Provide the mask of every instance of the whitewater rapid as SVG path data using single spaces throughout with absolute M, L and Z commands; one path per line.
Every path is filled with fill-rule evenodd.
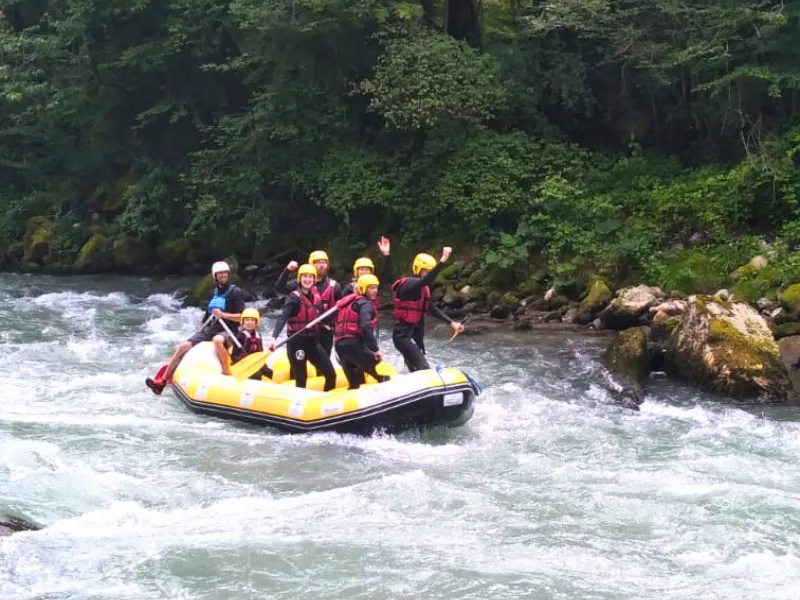
M 155 398 L 142 383 L 196 327 L 201 312 L 183 307 L 172 291 L 181 283 L 132 278 L 60 278 L 4 274 L 0 283 L 0 367 L 0 512 L 18 512 L 47 525 L 43 530 L 0 539 L 0 598 L 20 600 L 119 598 L 241 599 L 512 599 L 791 599 L 800 593 L 800 416 L 796 409 L 736 407 L 656 375 L 639 414 L 609 404 L 597 358 L 608 338 L 573 332 L 460 336 L 451 344 L 445 331 L 429 331 L 429 353 L 434 362 L 466 368 L 485 388 L 472 421 L 460 429 L 365 437 L 319 434 L 290 435 L 189 413 L 170 393 Z M 389 361 L 403 368 L 386 332 L 381 340 Z

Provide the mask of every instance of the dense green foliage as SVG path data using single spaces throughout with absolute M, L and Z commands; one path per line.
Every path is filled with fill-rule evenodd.
M 618 281 L 637 279 L 690 290 L 729 285 L 728 274 L 759 252 L 769 254 L 771 268 L 738 277 L 739 290 L 752 297 L 800 277 L 800 177 L 797 166 L 800 143 L 800 0 L 427 0 L 403 2 L 385 0 L 7 0 L 0 3 L 0 191 L 0 244 L 8 261 L 32 268 L 75 264 L 87 242 L 114 249 L 117 267 L 129 250 L 169 271 L 233 252 L 246 259 L 263 260 L 285 249 L 329 243 L 346 259 L 384 232 L 407 246 L 446 239 L 470 240 L 484 264 L 560 282 L 584 281 L 596 273 Z

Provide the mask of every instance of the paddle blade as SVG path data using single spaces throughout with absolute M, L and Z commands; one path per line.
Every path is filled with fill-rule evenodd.
M 231 374 L 238 380 L 242 380 L 248 378 L 262 368 L 265 364 L 268 353 L 263 351 L 250 354 L 246 356 L 236 363 L 231 366 Z

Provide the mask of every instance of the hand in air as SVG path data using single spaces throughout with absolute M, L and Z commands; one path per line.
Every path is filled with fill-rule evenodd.
M 299 266 L 297 262 L 295 261 L 290 261 L 287 266 L 287 269 L 290 271 L 295 271 L 298 267 Z
M 450 322 L 450 326 L 453 330 L 455 333 L 459 333 L 463 332 L 464 328 L 464 324 L 454 321 Z
M 273 351 L 275 348 L 276 344 L 276 340 L 272 337 L 267 343 L 265 348 L 269 351 Z
M 222 310 L 218 308 L 216 308 L 212 310 L 212 315 L 219 318 L 222 317 Z
M 452 252 L 452 247 L 446 246 L 442 248 L 442 253 L 441 257 L 440 262 L 446 262 L 449 258 Z
M 378 241 L 377 245 L 380 251 L 384 256 L 388 256 L 390 253 L 390 240 L 384 236 L 381 236 L 380 240 Z

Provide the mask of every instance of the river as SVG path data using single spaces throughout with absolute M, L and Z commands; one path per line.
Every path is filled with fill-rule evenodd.
M 143 383 L 196 325 L 200 311 L 182 307 L 172 293 L 176 283 L 133 278 L 62 278 L 3 274 L 0 284 L 0 340 L 3 392 L 0 402 L 0 512 L 18 511 L 48 526 L 44 530 L 0 538 L 0 599 L 95 599 L 470 599 L 739 600 L 795 599 L 800 591 L 800 412 L 780 408 L 742 409 L 655 375 L 639 414 L 609 404 L 597 358 L 609 337 L 567 332 L 459 336 L 452 344 L 443 330 L 429 333 L 429 354 L 436 363 L 465 367 L 484 387 L 472 420 L 462 428 L 394 436 L 290 435 L 189 413 L 170 393 L 155 398 Z M 399 356 L 384 332 L 388 360 L 400 368 Z

